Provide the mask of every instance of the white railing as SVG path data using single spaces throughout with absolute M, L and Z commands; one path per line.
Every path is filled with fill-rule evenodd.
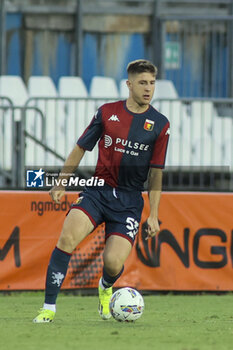
M 17 172 L 21 171 L 21 179 L 24 172 L 17 167 L 48 167 L 61 166 L 79 137 L 90 122 L 99 105 L 114 99 L 80 98 L 36 97 L 28 99 L 23 107 L 14 106 L 10 100 L 0 104 L 0 177 L 10 173 L 14 177 L 18 178 Z M 182 171 L 191 172 L 204 167 L 208 171 L 231 172 L 231 179 L 233 170 L 233 99 L 157 99 L 152 101 L 152 105 L 169 119 L 171 126 L 171 131 L 166 163 L 168 172 Z M 92 167 L 96 164 L 98 153 L 97 145 L 92 152 L 86 152 L 81 164 L 86 167 Z M 24 141 L 18 141 L 20 160 L 14 160 L 16 144 L 14 140 L 23 136 Z M 17 130 L 22 130 L 21 134 L 17 136 Z M 16 127 L 22 122 L 21 128 Z

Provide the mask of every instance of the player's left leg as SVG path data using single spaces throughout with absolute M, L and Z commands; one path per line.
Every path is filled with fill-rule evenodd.
M 122 271 L 124 264 L 130 253 L 132 248 L 132 245 L 129 240 L 128 240 L 123 237 L 116 235 L 113 234 L 107 239 L 106 244 L 103 255 L 104 269 L 106 272 L 106 279 L 108 274 L 110 276 L 113 278 L 113 276 L 118 276 L 121 271 Z M 108 284 L 108 281 L 106 280 L 106 284 Z
M 103 319 L 107 319 L 111 317 L 109 307 L 109 303 L 112 293 L 112 287 L 121 275 L 122 274 L 125 262 L 130 253 L 139 228 L 139 224 L 143 207 L 143 199 L 140 191 L 127 191 L 112 189 L 106 194 L 105 201 L 104 212 L 106 245 L 104 250 L 103 259 L 104 264 L 103 269 L 103 274 L 99 283 L 99 311 L 100 315 Z
M 129 240 L 117 235 L 111 235 L 107 240 L 103 255 L 103 260 L 104 264 L 103 269 L 103 274 L 99 282 L 99 312 L 100 316 L 104 319 L 109 319 L 111 316 L 109 309 L 109 303 L 112 293 L 112 286 L 122 274 L 124 268 L 124 264 L 132 249 L 132 245 Z

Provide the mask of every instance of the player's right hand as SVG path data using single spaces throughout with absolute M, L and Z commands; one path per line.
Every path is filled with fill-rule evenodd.
M 49 194 L 54 202 L 56 203 L 60 203 L 60 201 L 63 196 L 65 192 L 65 188 L 60 186 L 54 186 L 49 192 Z

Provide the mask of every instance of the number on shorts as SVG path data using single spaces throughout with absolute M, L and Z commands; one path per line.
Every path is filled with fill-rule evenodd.
M 137 234 L 139 225 L 138 221 L 131 217 L 127 217 L 126 222 L 127 223 L 126 228 L 130 231 L 126 233 L 128 234 L 126 235 L 129 235 L 133 240 L 136 234 Z

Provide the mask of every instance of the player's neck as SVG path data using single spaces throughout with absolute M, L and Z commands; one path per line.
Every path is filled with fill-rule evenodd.
M 141 105 L 136 102 L 133 98 L 129 97 L 126 101 L 126 106 L 128 109 L 130 111 L 134 113 L 141 114 L 139 113 L 143 113 L 148 110 L 149 104 L 145 104 Z

